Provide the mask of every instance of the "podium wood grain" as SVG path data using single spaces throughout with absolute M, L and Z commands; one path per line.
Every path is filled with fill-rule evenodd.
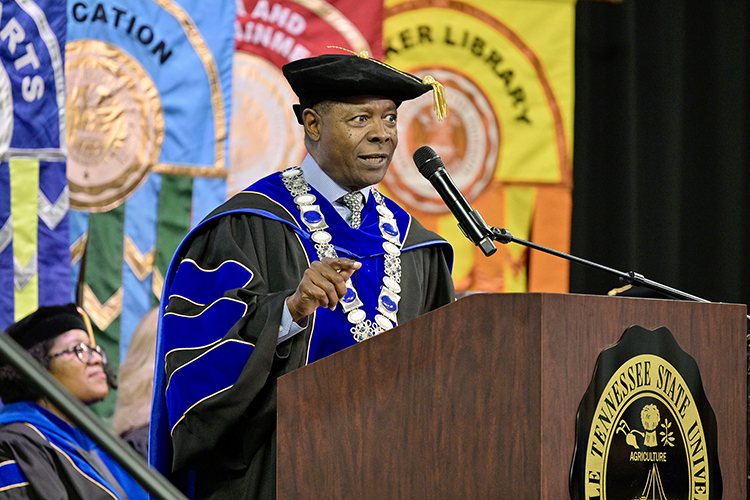
M 718 449 L 726 499 L 746 498 L 746 376 L 745 306 L 646 299 L 558 294 L 474 294 L 278 379 L 278 499 L 443 499 L 447 500 L 508 498 L 558 500 L 568 498 L 568 476 L 575 443 L 575 419 L 578 406 L 588 386 L 599 352 L 616 343 L 627 327 L 636 324 L 648 329 L 668 327 L 681 347 L 697 361 L 706 393 L 718 422 Z

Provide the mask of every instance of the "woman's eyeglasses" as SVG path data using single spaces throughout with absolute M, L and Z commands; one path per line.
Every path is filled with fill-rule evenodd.
M 87 364 L 91 362 L 94 352 L 98 353 L 101 356 L 103 364 L 107 364 L 107 357 L 106 353 L 102 347 L 98 345 L 94 347 L 92 347 L 84 343 L 81 343 L 72 347 L 46 357 L 50 360 L 67 353 L 74 352 L 79 360 L 84 363 Z

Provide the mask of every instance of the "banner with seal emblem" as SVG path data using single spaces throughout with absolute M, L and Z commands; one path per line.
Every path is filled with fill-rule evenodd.
M 389 172 L 382 184 L 384 189 L 428 227 L 448 239 L 457 254 L 453 275 L 457 291 L 521 292 L 525 291 L 568 292 L 568 262 L 518 246 L 501 244 L 496 255 L 488 259 L 463 236 L 453 216 L 428 181 L 420 176 L 410 155 L 423 144 L 431 145 L 444 161 L 446 168 L 473 208 L 478 210 L 490 225 L 509 229 L 515 236 L 565 252 L 569 250 L 572 201 L 572 156 L 575 0 L 549 1 L 521 0 L 385 0 L 384 21 L 385 62 L 421 77 L 431 75 L 445 87 L 449 111 L 446 120 L 440 124 L 429 116 L 432 103 L 429 97 L 406 102 L 399 109 L 400 142 Z
M 230 129 L 230 176 L 228 182 L 228 193 L 234 194 L 266 175 L 300 163 L 306 154 L 303 129 L 297 122 L 290 107 L 298 100 L 281 72 L 282 65 L 297 59 L 338 51 L 327 47 L 334 46 L 357 52 L 368 51 L 373 57 L 382 58 L 382 0 L 245 0 L 237 2 L 237 17 L 235 27 L 236 52 L 234 58 L 232 123 Z
M 664 327 L 651 331 L 634 325 L 627 329 L 618 343 L 600 353 L 590 385 L 580 405 L 576 419 L 576 445 L 570 473 L 570 491 L 572 500 L 624 500 L 643 499 L 670 500 L 674 499 L 713 500 L 722 498 L 722 480 L 717 451 L 717 427 L 714 413 L 706 397 L 698 367 L 694 359 L 680 348 L 670 331 Z
M 66 89 L 68 168 L 71 208 L 71 253 L 78 299 L 91 318 L 116 371 L 127 350 L 132 332 L 141 318 L 159 302 L 164 272 L 177 246 L 186 233 L 211 210 L 226 199 L 226 185 L 233 43 L 234 1 L 226 0 L 207 2 L 196 0 L 142 0 L 124 3 L 107 0 L 71 0 L 67 2 Z M 115 397 L 114 393 L 95 409 L 102 417 L 111 414 Z
M 41 306 L 70 302 L 69 204 L 65 158 L 64 55 L 66 20 L 64 3 L 51 0 L 12 0 L 0 3 L 0 130 L 0 330 Z

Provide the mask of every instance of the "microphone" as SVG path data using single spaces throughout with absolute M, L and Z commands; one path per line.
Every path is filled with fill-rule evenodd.
M 494 242 L 492 229 L 488 226 L 477 211 L 473 210 L 447 172 L 442 160 L 436 152 L 428 146 L 421 146 L 413 155 L 413 159 L 419 171 L 433 186 L 458 221 L 458 226 L 466 237 L 482 250 L 486 257 L 495 253 L 497 249 Z

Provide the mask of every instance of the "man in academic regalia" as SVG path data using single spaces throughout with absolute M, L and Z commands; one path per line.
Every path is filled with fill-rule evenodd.
M 362 55 L 324 55 L 289 63 L 282 69 L 301 103 L 292 107 L 304 131 L 308 154 L 301 165 L 263 178 L 215 210 L 180 244 L 165 278 L 157 353 L 156 381 L 151 433 L 151 463 L 196 498 L 275 499 L 276 477 L 276 378 L 455 300 L 451 276 L 452 250 L 445 240 L 426 229 L 374 187 L 385 176 L 397 144 L 397 109 L 401 102 L 434 90 L 438 116 L 445 113 L 443 88 L 431 78 L 420 79 Z

